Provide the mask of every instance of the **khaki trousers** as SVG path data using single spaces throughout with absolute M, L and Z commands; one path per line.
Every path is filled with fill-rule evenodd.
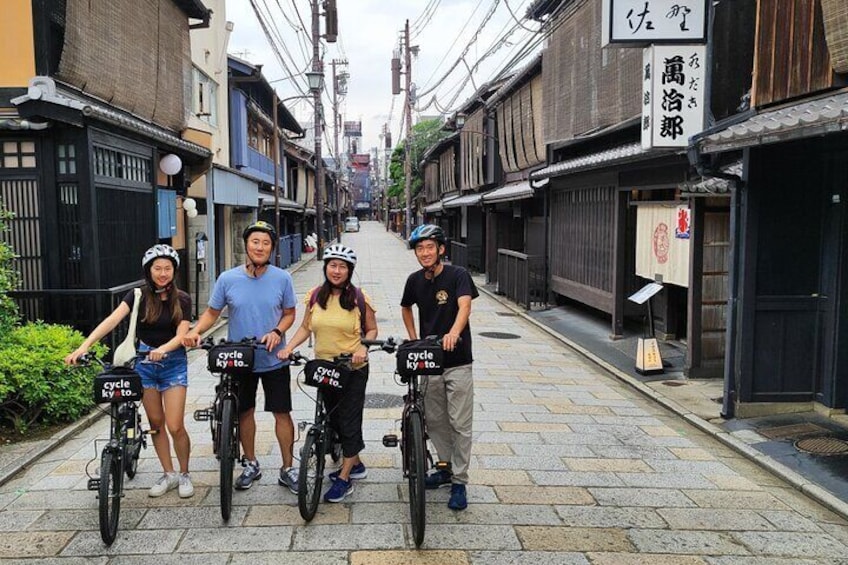
M 443 375 L 425 377 L 427 381 L 425 400 L 425 415 L 428 434 L 440 460 L 450 462 L 453 474 L 452 483 L 468 484 L 468 469 L 471 457 L 472 443 L 473 390 L 472 364 L 446 369 Z

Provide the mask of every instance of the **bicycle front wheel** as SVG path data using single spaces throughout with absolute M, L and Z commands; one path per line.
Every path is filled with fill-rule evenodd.
M 117 454 L 107 448 L 102 452 L 100 471 L 99 496 L 99 523 L 102 541 L 107 545 L 111 545 L 115 540 L 118 528 L 122 490 L 122 479 L 124 471 L 121 467 L 121 461 Z
M 325 444 L 321 433 L 314 426 L 306 436 L 301 453 L 298 481 L 298 504 L 300 513 L 303 519 L 307 521 L 312 520 L 317 510 L 321 494 L 325 459 Z
M 220 466 L 220 501 L 222 518 L 227 522 L 230 518 L 232 506 L 233 476 L 235 453 L 234 449 L 235 433 L 235 399 L 226 397 L 222 402 L 219 440 L 217 453 L 219 458 Z
M 424 441 L 423 419 L 420 412 L 409 412 L 406 418 L 404 429 L 405 454 L 408 464 L 409 503 L 413 538 L 417 548 L 423 542 L 426 524 L 425 519 L 425 495 L 426 451 Z

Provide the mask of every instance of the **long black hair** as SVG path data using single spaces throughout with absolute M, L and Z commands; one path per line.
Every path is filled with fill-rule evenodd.
M 351 283 L 354 270 L 354 266 L 345 261 L 349 269 L 347 282 L 343 288 L 341 288 L 341 293 L 339 297 L 339 302 L 342 308 L 349 311 L 354 309 L 357 305 L 356 300 L 356 287 Z M 321 308 L 326 310 L 327 306 L 327 302 L 331 294 L 334 287 L 329 281 L 326 275 L 327 265 L 325 261 L 324 270 L 325 280 L 318 292 L 317 301 Z

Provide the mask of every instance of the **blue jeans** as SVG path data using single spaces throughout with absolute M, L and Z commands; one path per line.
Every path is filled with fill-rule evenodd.
M 188 387 L 187 357 L 185 349 L 181 347 L 174 351 L 168 352 L 165 358 L 156 362 L 145 359 L 139 359 L 135 365 L 135 371 L 141 376 L 143 388 L 154 388 L 161 392 L 175 386 Z M 138 349 L 139 353 L 145 353 L 154 349 L 141 341 Z

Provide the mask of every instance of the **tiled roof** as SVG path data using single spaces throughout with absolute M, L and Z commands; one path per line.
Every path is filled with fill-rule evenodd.
M 444 208 L 452 208 L 464 206 L 473 206 L 479 203 L 482 194 L 477 193 L 473 193 L 456 197 L 443 201 Z
M 681 187 L 683 193 L 691 195 L 716 194 L 729 194 L 731 190 L 730 180 L 708 176 L 695 184 L 684 183 Z M 722 172 L 729 175 L 741 176 L 743 169 L 743 162 L 740 160 L 720 168 Z
M 673 152 L 642 149 L 641 142 L 634 142 L 597 152 L 569 159 L 550 165 L 531 174 L 531 179 L 538 180 L 575 172 L 628 161 L 637 160 L 646 156 L 657 156 L 666 155 Z
M 528 181 L 521 181 L 505 185 L 501 187 L 483 194 L 482 199 L 484 203 L 493 203 L 530 198 L 534 196 L 534 189 L 530 185 Z
M 720 131 L 703 136 L 697 136 L 695 142 L 703 153 L 720 152 L 758 145 L 780 142 L 842 131 L 848 128 L 848 91 L 791 105 L 758 114 L 742 122 L 730 126 Z

